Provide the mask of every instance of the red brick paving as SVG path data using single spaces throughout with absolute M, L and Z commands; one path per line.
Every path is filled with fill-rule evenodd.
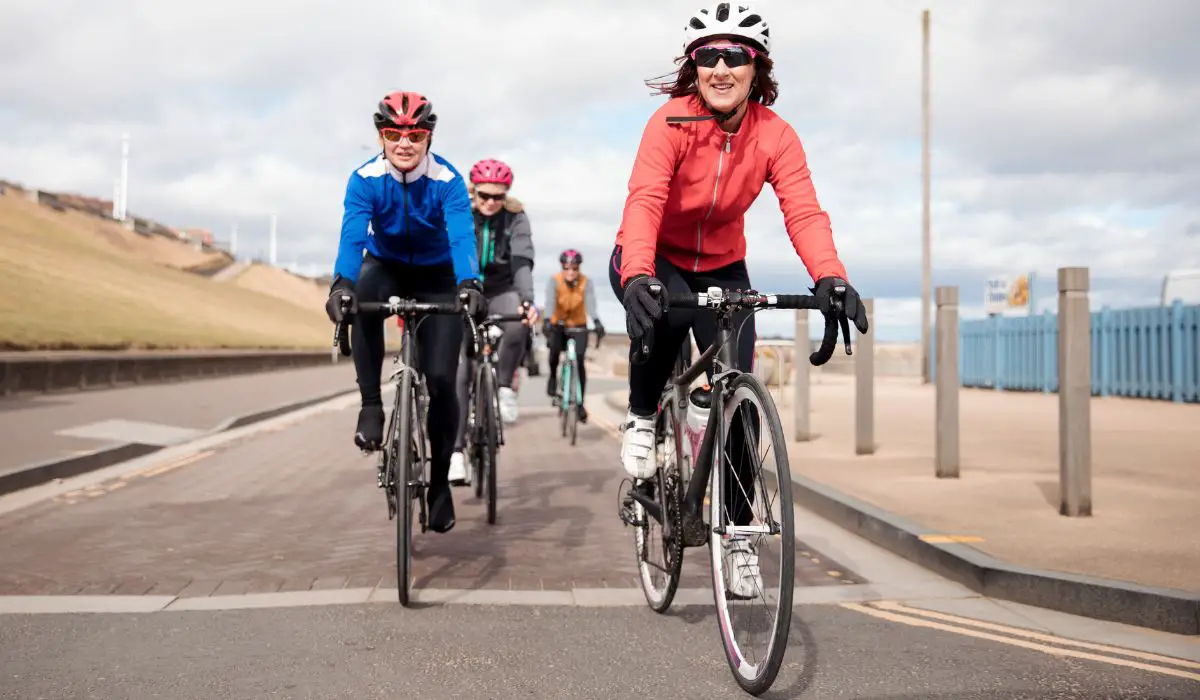
M 0 594 L 156 594 L 185 597 L 351 587 L 395 586 L 395 522 L 387 520 L 385 500 L 375 481 L 375 459 L 362 456 L 350 441 L 356 413 L 348 411 L 315 415 L 290 426 L 228 444 L 206 458 L 151 477 L 127 477 L 125 487 L 93 497 L 58 498 L 0 517 Z M 431 588 L 567 590 L 573 587 L 638 587 L 631 533 L 617 518 L 617 489 L 621 480 L 616 441 L 597 426 L 581 426 L 578 444 L 573 448 L 557 434 L 554 416 L 529 415 L 507 430 L 508 445 L 500 452 L 498 523 L 488 526 L 484 508 L 469 488 L 454 489 L 458 526 L 448 534 L 417 533 L 414 550 L 415 587 Z M 683 587 L 708 587 L 708 549 L 687 549 Z M 824 573 L 830 562 L 818 565 L 797 553 L 797 582 L 801 585 L 837 585 L 842 582 Z

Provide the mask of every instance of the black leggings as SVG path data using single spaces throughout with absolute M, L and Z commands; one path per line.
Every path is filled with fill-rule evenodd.
M 701 354 L 716 340 L 716 320 L 711 311 L 688 308 L 672 307 L 655 325 L 651 351 L 645 363 L 640 365 L 631 363 L 629 373 L 629 404 L 631 412 L 640 416 L 653 416 L 672 370 L 690 329 Z M 743 417 L 740 411 L 732 419 L 725 453 L 737 466 L 737 481 L 727 471 L 723 489 L 735 525 L 749 524 L 752 514 L 748 504 L 753 503 L 755 492 L 754 476 L 757 463 L 757 438 L 747 445 L 743 419 L 758 433 L 758 417 L 755 413 Z M 732 290 L 751 288 L 745 261 L 738 261 L 708 272 L 683 271 L 658 254 L 655 259 L 655 277 L 665 285 L 667 294 L 704 292 L 712 285 Z M 749 310 L 733 314 L 734 367 L 745 372 L 751 372 L 756 335 L 754 318 Z M 610 261 L 609 272 L 611 286 L 618 300 L 624 300 L 620 281 L 621 247 L 615 247 Z M 713 414 L 709 420 L 719 420 L 723 417 Z M 711 367 L 707 373 L 711 381 Z
M 560 328 L 555 325 L 551 325 L 547 337 L 549 376 L 558 381 L 558 374 L 559 356 L 566 350 L 566 340 L 568 336 L 575 338 L 576 348 L 577 372 L 580 384 L 581 402 L 586 394 L 587 377 L 585 359 L 589 335 L 587 327 L 571 328 Z
M 457 421 L 457 400 L 454 383 L 463 333 L 463 318 L 458 315 L 432 314 L 420 319 L 414 330 L 417 350 L 417 369 L 424 375 L 430 398 L 427 425 L 431 454 L 431 484 L 446 483 Z M 458 294 L 455 276 L 450 266 L 421 267 L 387 262 L 366 255 L 354 290 L 359 301 L 382 302 L 392 295 L 428 303 L 453 302 Z M 385 353 L 384 318 L 379 315 L 357 315 L 351 331 L 353 356 L 362 405 L 381 405 L 381 378 Z

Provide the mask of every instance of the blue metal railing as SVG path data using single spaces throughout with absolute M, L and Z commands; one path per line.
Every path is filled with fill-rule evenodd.
M 1177 301 L 1171 306 L 1111 310 L 1107 308 L 1091 313 L 1091 370 L 1093 395 L 1170 400 L 1176 402 L 1200 402 L 1200 305 L 1186 306 Z M 1048 311 L 1040 315 L 1024 317 L 995 317 L 960 322 L 959 367 L 961 386 L 1004 390 L 1057 392 L 1057 316 Z M 931 376 L 936 379 L 936 328 L 931 337 Z

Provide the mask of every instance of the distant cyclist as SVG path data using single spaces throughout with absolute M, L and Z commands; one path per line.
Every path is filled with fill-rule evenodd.
M 684 54 L 673 80 L 653 86 L 671 98 L 651 116 L 644 131 L 631 175 L 628 194 L 609 270 L 611 286 L 625 307 L 632 352 L 653 329 L 651 353 L 644 364 L 630 364 L 629 409 L 624 428 L 620 457 L 627 473 L 640 480 L 653 476 L 653 414 L 689 326 L 701 352 L 714 341 L 716 329 L 711 315 L 677 307 L 663 317 L 665 299 L 651 295 L 651 285 L 658 285 L 667 293 L 701 292 L 712 286 L 746 290 L 753 288 L 747 272 L 744 215 L 766 183 L 770 183 L 779 201 L 789 239 L 814 281 L 822 312 L 829 316 L 834 285 L 846 285 L 845 312 L 861 332 L 867 332 L 868 319 L 834 246 L 829 217 L 818 203 L 803 147 L 793 127 L 770 109 L 779 91 L 772 74 L 768 25 L 758 11 L 736 3 L 716 2 L 693 13 L 686 22 Z M 730 590 L 751 594 L 760 578 L 757 556 L 746 539 L 727 539 L 725 556 L 743 555 L 728 565 Z M 750 371 L 755 339 L 755 320 L 745 312 L 734 317 L 736 367 Z M 729 435 L 731 454 L 743 454 L 744 434 L 739 420 Z M 743 488 L 752 489 L 747 463 L 737 469 Z M 746 513 L 750 510 L 734 503 L 734 512 Z M 742 494 L 734 484 L 731 497 L 736 499 Z
M 381 377 L 385 351 L 383 316 L 356 314 L 358 300 L 380 302 L 394 295 L 426 302 L 450 302 L 462 298 L 470 315 L 479 319 L 486 312 L 473 233 L 469 197 L 461 175 L 447 160 L 428 151 L 437 119 L 428 98 L 414 92 L 391 92 L 379 102 L 374 121 L 382 151 L 352 173 L 346 187 L 342 230 L 326 312 L 335 324 L 344 318 L 340 302 L 345 294 L 351 298 L 353 358 L 362 401 L 354 439 L 360 449 L 377 450 L 382 444 L 385 415 L 381 395 Z M 431 450 L 430 486 L 427 492 L 431 530 L 447 533 L 455 524 L 453 503 L 447 477 L 457 416 L 454 381 L 463 334 L 463 318 L 450 315 L 431 315 L 422 320 L 415 332 L 421 373 L 426 377 L 430 400 L 427 429 Z
M 578 415 L 580 422 L 586 423 L 587 415 L 582 396 L 586 391 L 586 370 L 584 362 L 588 338 L 587 320 L 591 317 L 595 331 L 601 338 L 605 332 L 598 315 L 593 284 L 589 278 L 580 272 L 582 256 L 577 250 L 569 249 L 560 254 L 561 271 L 548 280 L 545 296 L 546 339 L 548 352 L 549 374 L 547 381 L 547 395 L 554 396 L 557 392 L 559 355 L 565 350 L 567 336 L 575 337 L 577 368 L 581 393 Z
M 523 311 L 527 317 L 526 323 L 501 323 L 503 333 L 498 350 L 498 395 L 502 420 L 510 424 L 518 418 L 517 397 L 513 382 L 524 353 L 531 325 L 538 317 L 534 302 L 532 271 L 535 255 L 529 219 L 522 204 L 508 194 L 514 178 L 513 172 L 507 164 L 494 159 L 483 159 L 474 164 L 470 172 L 470 184 L 473 200 L 475 241 L 489 314 L 514 314 Z M 459 417 L 449 475 L 452 484 L 459 485 L 470 482 L 463 453 L 468 412 L 469 364 L 460 359 L 457 378 Z

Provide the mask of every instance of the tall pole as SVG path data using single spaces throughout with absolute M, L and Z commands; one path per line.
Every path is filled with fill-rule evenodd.
M 922 151 L 923 207 L 922 236 L 922 326 L 921 330 L 922 352 L 922 375 L 924 383 L 929 383 L 931 378 L 930 361 L 931 246 L 930 225 L 930 14 L 927 8 L 922 14 L 923 41 L 922 46 Z
M 276 214 L 272 213 L 270 219 L 269 250 L 269 266 L 276 267 L 277 251 L 276 226 L 277 222 L 277 218 Z
M 121 164 L 120 187 L 120 214 L 119 219 L 123 221 L 127 219 L 128 183 L 128 171 L 130 134 L 125 131 L 122 135 Z

